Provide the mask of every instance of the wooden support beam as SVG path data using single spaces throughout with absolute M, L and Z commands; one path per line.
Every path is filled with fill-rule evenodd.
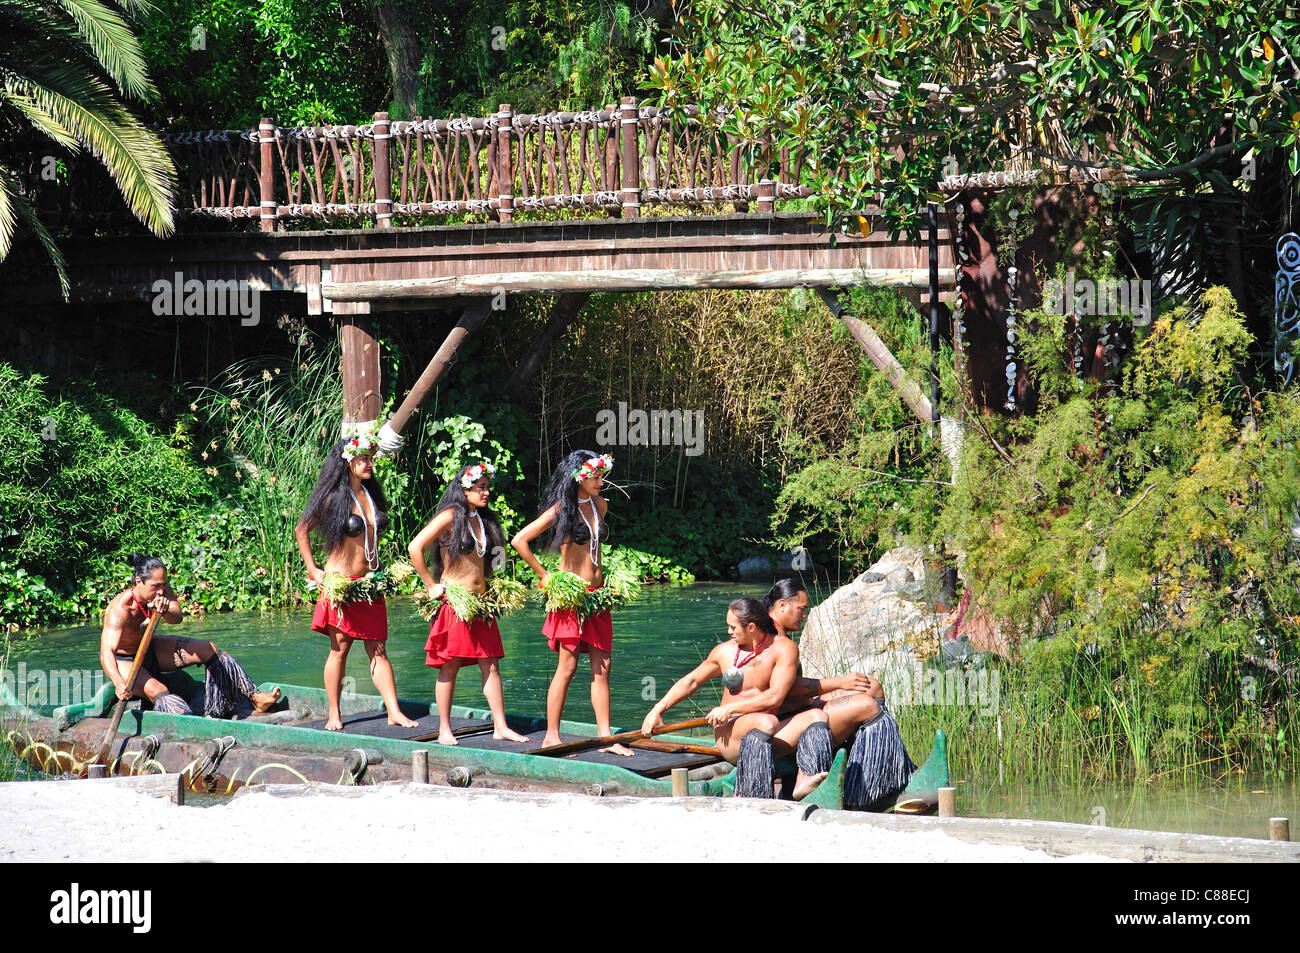
M 504 384 L 504 392 L 512 399 L 517 399 L 535 376 L 554 345 L 580 313 L 590 295 L 580 292 L 560 295 L 555 298 L 548 321 L 533 343 L 532 347 Z
M 344 316 L 339 318 L 342 350 L 342 367 L 344 394 L 343 419 L 344 426 L 375 421 L 382 407 L 382 398 L 380 374 L 380 349 L 371 323 L 367 318 L 359 316 Z
M 821 296 L 834 315 L 843 322 L 877 368 L 886 378 L 916 417 L 925 425 L 930 426 L 934 421 L 932 404 L 923 394 L 918 385 L 907 377 L 904 369 L 883 341 L 869 324 L 848 314 L 836 295 L 826 290 L 820 290 Z
M 399 435 L 413 413 L 432 391 L 441 375 L 454 361 L 460 347 L 472 332 L 481 326 L 491 310 L 489 298 L 481 298 L 466 306 L 461 318 L 451 331 L 399 407 L 388 421 L 386 426 Z
M 466 274 L 436 278 L 416 278 L 321 284 L 323 296 L 337 302 L 382 300 L 407 297 L 432 298 L 465 295 L 480 296 L 500 293 L 562 294 L 568 292 L 624 292 L 719 289 L 760 289 L 806 287 L 830 288 L 863 284 L 882 286 L 929 288 L 929 269 L 834 269 L 734 270 L 640 269 L 618 270 Z

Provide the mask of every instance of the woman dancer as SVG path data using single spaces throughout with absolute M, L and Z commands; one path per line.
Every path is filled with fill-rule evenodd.
M 435 690 L 440 725 L 437 744 L 458 745 L 451 727 L 451 709 L 457 672 L 464 661 L 476 661 L 481 669 L 483 692 L 494 720 L 493 738 L 525 743 L 531 740 L 507 727 L 499 662 L 505 654 L 496 618 L 461 619 L 445 596 L 448 581 L 482 597 L 487 593 L 491 567 L 488 554 L 501 551 L 503 539 L 498 519 L 487 506 L 495 466 L 485 462 L 461 469 L 460 474 L 446 488 L 434 517 L 409 545 L 410 561 L 424 582 L 430 598 L 444 600 L 432 622 L 426 647 L 426 665 L 440 669 Z M 439 577 L 436 581 L 425 560 L 425 551 L 434 546 L 433 568 Z
M 568 454 L 554 472 L 545 494 L 540 515 L 513 538 L 510 544 L 539 577 L 539 585 L 545 588 L 549 574 L 533 554 L 530 544 L 535 540 L 560 553 L 559 570 L 577 574 L 585 581 L 590 592 L 602 587 L 601 544 L 608 536 L 606 518 L 607 502 L 598 495 L 613 464 L 612 454 L 598 455 L 584 449 Z M 557 667 L 547 695 L 547 727 L 543 745 L 560 744 L 559 728 L 568 689 L 576 671 L 580 654 L 588 653 L 592 675 L 590 697 L 600 735 L 610 735 L 610 696 L 609 681 L 612 645 L 612 622 L 609 611 L 599 612 L 580 622 L 576 609 L 548 612 L 543 628 L 551 649 L 557 652 Z M 620 744 L 603 750 L 631 757 L 633 752 Z
M 328 572 L 356 579 L 380 568 L 377 539 L 387 524 L 387 501 L 373 473 L 373 457 L 379 442 L 371 431 L 341 440 L 329 451 L 294 534 L 310 578 L 318 584 Z M 386 606 L 381 596 L 371 602 L 355 601 L 335 608 L 323 592 L 317 603 L 311 628 L 330 637 L 330 651 L 323 671 L 329 711 L 325 730 L 342 730 L 340 702 L 347 657 L 354 640 L 362 640 L 370 660 L 371 677 L 386 706 L 389 724 L 410 727 L 418 725 L 399 710 L 393 670 L 384 648 L 388 633 Z M 324 569 L 318 567 L 311 548 L 309 534 L 315 531 L 330 551 Z

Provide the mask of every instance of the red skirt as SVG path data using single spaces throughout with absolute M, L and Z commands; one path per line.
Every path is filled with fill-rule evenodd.
M 590 617 L 579 626 L 576 609 L 548 612 L 541 632 L 547 636 L 550 649 L 558 652 L 558 645 L 563 645 L 577 654 L 589 654 L 593 648 L 608 653 L 612 652 L 612 614 L 607 610 Z M 588 591 L 595 591 L 598 587 L 588 585 Z
M 386 605 L 382 597 L 373 602 L 355 602 L 349 603 L 336 610 L 323 595 L 317 602 L 311 626 L 312 630 L 327 634 L 330 627 L 336 628 L 344 635 L 350 638 L 375 641 L 386 641 L 388 637 L 388 627 Z
M 468 624 L 458 617 L 450 604 L 445 601 L 431 622 L 430 634 L 425 646 L 427 666 L 438 667 L 453 659 L 499 659 L 504 657 L 503 645 L 496 619 L 476 619 Z

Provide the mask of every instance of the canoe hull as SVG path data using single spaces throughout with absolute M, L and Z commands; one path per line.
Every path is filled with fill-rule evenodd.
M 110 774 L 181 773 L 191 791 L 229 795 L 246 784 L 318 781 L 328 783 L 370 783 L 412 779 L 412 754 L 426 751 L 430 782 L 518 790 L 582 792 L 595 795 L 670 796 L 672 783 L 666 778 L 648 778 L 622 767 L 468 747 L 446 747 L 425 742 L 317 730 L 275 721 L 289 714 L 229 721 L 129 709 L 110 751 Z M 111 684 L 89 703 L 57 709 L 47 716 L 11 705 L 0 710 L 0 729 L 15 754 L 46 774 L 80 774 L 93 756 L 108 726 L 107 713 L 114 701 Z M 870 809 L 910 813 L 932 813 L 937 803 L 937 787 L 947 782 L 947 763 L 943 735 L 938 733 L 934 751 L 904 792 Z M 735 781 L 729 765 L 693 768 L 688 789 L 691 796 L 728 796 Z M 322 716 L 327 707 L 323 689 L 280 684 L 286 702 L 302 722 Z M 841 808 L 845 754 L 841 750 L 827 779 L 807 801 L 825 808 Z M 344 716 L 376 709 L 381 701 L 369 695 L 345 699 Z M 595 726 L 565 721 L 560 730 L 574 736 L 597 737 Z M 540 719 L 511 717 L 514 730 L 527 731 L 543 726 Z M 481 720 L 488 712 L 454 706 L 454 717 Z M 152 735 L 161 743 L 148 759 L 141 754 L 144 737 Z M 222 738 L 234 738 L 234 746 L 215 744 Z M 699 738 L 675 738 L 688 743 Z

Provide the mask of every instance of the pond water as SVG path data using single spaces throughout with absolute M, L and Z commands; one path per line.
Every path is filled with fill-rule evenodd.
M 1033 818 L 1077 823 L 1266 838 L 1269 816 L 1286 816 L 1300 826 L 1300 785 L 1252 776 L 1230 776 L 1224 784 L 1105 784 L 1076 788 L 1019 786 L 1010 774 L 1002 787 L 976 778 L 956 778 L 959 812 L 969 816 Z M 654 700 L 703 659 L 713 645 L 725 638 L 725 606 L 738 595 L 761 595 L 757 587 L 725 583 L 701 583 L 683 587 L 648 587 L 637 602 L 615 614 L 611 712 L 615 727 L 636 728 Z M 186 621 L 176 632 L 210 640 L 237 657 L 257 683 L 272 681 L 311 686 L 320 686 L 328 641 L 310 630 L 310 608 L 258 614 L 216 614 Z M 544 614 L 536 603 L 500 622 L 506 656 L 501 665 L 507 709 L 541 717 L 556 659 L 540 632 Z M 85 626 L 44 632 L 9 644 L 9 671 L 83 671 L 88 679 L 102 679 L 97 662 L 99 627 Z M 425 666 L 423 647 L 430 627 L 416 613 L 411 600 L 390 599 L 388 653 L 393 662 L 400 697 L 432 701 L 437 671 Z M 584 662 L 571 686 L 564 717 L 577 721 L 594 721 L 588 690 L 590 679 Z M 717 681 L 669 713 L 668 720 L 683 720 L 704 714 L 721 696 Z M 477 666 L 462 669 L 456 687 L 456 704 L 485 708 Z M 347 671 L 359 693 L 374 693 L 363 648 L 354 646 Z M 950 750 L 961 744 L 960 737 L 949 738 Z M 919 762 L 929 751 L 912 751 Z
M 700 663 L 712 646 L 726 638 L 725 612 L 729 602 L 742 595 L 762 595 L 755 587 L 706 583 L 683 587 L 649 586 L 635 603 L 615 613 L 611 687 L 611 715 L 614 726 L 638 727 L 647 710 L 678 678 Z M 185 621 L 180 627 L 160 626 L 160 632 L 210 640 L 236 657 L 256 683 L 272 681 L 320 687 L 329 640 L 310 629 L 310 608 L 261 613 L 214 614 Z M 540 630 L 545 616 L 539 603 L 530 603 L 525 610 L 499 621 L 506 655 L 501 667 L 507 710 L 544 717 L 546 692 L 557 661 Z M 52 630 L 10 644 L 8 667 L 11 671 L 85 671 L 85 682 L 103 679 L 97 660 L 100 631 L 98 625 Z M 430 625 L 419 617 L 410 599 L 390 599 L 388 654 L 393 663 L 399 697 L 432 701 L 438 670 L 426 666 L 424 648 Z M 594 721 L 589 695 L 590 674 L 584 659 L 573 681 L 565 710 L 567 720 Z M 456 684 L 455 704 L 484 708 L 478 666 L 462 668 Z M 676 721 L 705 713 L 721 696 L 716 682 L 670 713 Z M 363 646 L 353 645 L 346 674 L 356 680 L 355 692 L 375 693 Z M 198 668 L 189 672 L 201 679 Z

